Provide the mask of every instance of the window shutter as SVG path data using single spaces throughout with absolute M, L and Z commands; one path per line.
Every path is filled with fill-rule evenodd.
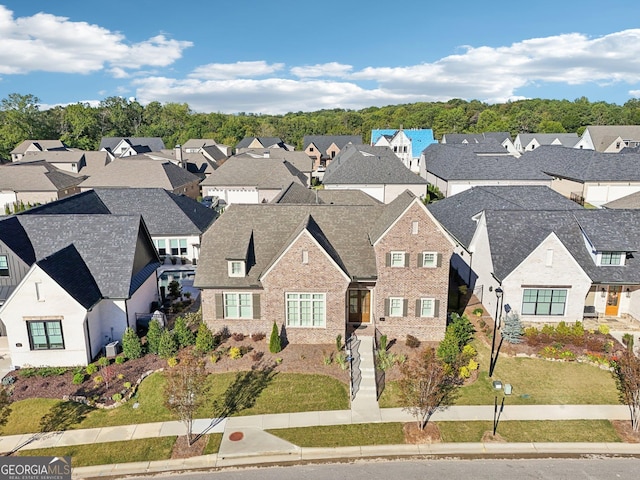
M 442 254 L 438 252 L 437 254 L 436 252 L 436 266 L 439 267 L 441 266 L 442 262 Z
M 253 319 L 260 319 L 261 312 L 260 301 L 260 294 L 256 293 L 255 292 L 252 296 L 253 315 Z
M 408 301 L 407 299 L 403 299 L 403 314 L 402 312 L 403 317 L 405 317 L 407 316 L 408 306 Z
M 438 300 L 434 300 L 433 305 L 434 303 L 433 310 L 433 316 L 437 318 L 439 315 L 439 305 L 440 301 Z
M 217 319 L 221 319 L 224 318 L 224 311 L 223 294 L 215 294 L 215 314 Z
M 424 264 L 423 253 L 418 253 L 417 258 L 417 267 L 423 267 Z
M 390 301 L 388 298 L 384 300 L 384 314 L 385 316 L 389 316 L 390 306 Z
M 409 267 L 410 254 L 407 251 L 404 255 L 404 265 L 405 267 Z
M 386 265 L 387 267 L 391 266 L 391 253 L 386 253 Z
M 416 301 L 415 314 L 416 317 L 421 317 L 421 299 L 417 299 Z

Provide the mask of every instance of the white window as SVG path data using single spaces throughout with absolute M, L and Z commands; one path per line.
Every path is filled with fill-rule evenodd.
M 393 251 L 395 252 L 391 252 L 390 257 L 390 266 L 393 267 L 404 267 L 405 265 L 405 252 Z
M 418 235 L 419 226 L 419 222 L 417 221 L 413 221 L 412 224 L 412 234 L 416 235 L 417 233 Z
M 42 282 L 38 281 L 34 284 L 35 286 L 35 290 L 37 302 L 38 301 L 42 302 L 46 300 L 45 299 L 43 287 Z
M 326 327 L 326 297 L 324 293 L 286 293 L 286 318 L 287 326 L 294 327 Z
M 303 264 L 307 264 L 309 263 L 309 259 L 308 252 L 307 250 L 303 250 L 302 253 L 302 262 Z
M 171 255 L 174 256 L 178 256 L 179 254 L 179 244 L 178 239 L 170 239 L 170 245 Z
M 7 255 L 0 255 L 0 277 L 5 277 L 9 276 L 8 258 Z
M 402 317 L 404 308 L 404 299 L 397 297 L 393 297 L 389 299 L 389 316 L 394 317 Z
M 438 256 L 438 252 L 423 252 L 422 255 L 422 266 L 428 268 L 433 268 L 437 267 Z
M 617 266 L 625 264 L 623 260 L 625 254 L 622 252 L 602 252 L 600 259 L 600 265 L 606 265 Z
M 185 239 L 179 239 L 180 256 L 181 255 L 186 255 L 187 253 L 187 240 Z
M 166 244 L 166 240 L 164 239 L 160 239 L 156 240 L 156 245 L 158 252 L 159 255 L 164 256 L 167 254 Z
M 253 317 L 252 294 L 246 293 L 224 293 L 224 318 L 232 318 L 249 319 Z
M 421 298 L 420 301 L 420 317 L 435 317 L 435 300 L 431 298 Z
M 231 277 L 245 277 L 245 261 L 228 261 L 228 275 Z

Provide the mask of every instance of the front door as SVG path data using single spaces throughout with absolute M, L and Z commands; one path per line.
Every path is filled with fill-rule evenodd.
M 620 286 L 609 286 L 608 289 L 606 306 L 605 311 L 605 316 L 618 316 L 620 298 L 621 288 Z
M 370 290 L 349 290 L 349 323 L 370 323 Z

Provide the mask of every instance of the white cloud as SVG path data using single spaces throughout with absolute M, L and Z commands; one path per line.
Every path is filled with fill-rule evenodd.
M 136 95 L 142 103 L 154 100 L 169 102 L 187 102 L 194 110 L 205 111 L 272 113 L 329 108 L 363 108 L 368 106 L 421 101 L 444 101 L 454 98 L 477 99 L 491 103 L 522 99 L 521 88 L 556 83 L 573 86 L 589 84 L 602 86 L 625 82 L 632 85 L 640 82 L 640 29 L 632 29 L 594 38 L 576 33 L 529 39 L 502 47 L 461 47 L 461 53 L 448 56 L 434 62 L 398 67 L 368 67 L 355 70 L 352 66 L 335 62 L 291 67 L 286 71 L 282 63 L 269 64 L 265 61 L 241 62 L 230 64 L 211 64 L 198 67 L 185 79 L 164 77 L 155 75 L 132 81 L 137 88 Z M 631 90 L 630 95 L 639 94 L 640 90 Z M 269 78 L 254 79 L 261 76 Z
M 201 66 L 191 72 L 188 77 L 204 80 L 228 80 L 236 78 L 249 78 L 263 76 L 275 73 L 284 67 L 284 63 L 279 63 L 269 64 L 264 61 L 239 61 L 239 62 L 227 64 L 217 63 L 213 63 Z
M 184 49 L 193 46 L 191 42 L 168 39 L 161 35 L 156 36 L 140 43 L 128 44 L 124 36 L 99 26 L 86 23 L 71 21 L 67 18 L 44 13 L 38 13 L 29 17 L 14 18 L 13 12 L 0 4 L 0 74 L 21 74 L 37 71 L 84 74 L 95 72 L 104 69 L 107 64 L 114 67 L 110 70 L 119 78 L 124 78 L 126 74 L 123 68 L 135 69 L 144 66 L 166 66 L 180 58 Z
M 347 65 L 334 62 L 312 65 L 306 66 L 294 67 L 290 70 L 292 74 L 300 78 L 334 77 L 344 77 L 351 72 L 353 68 L 351 65 Z

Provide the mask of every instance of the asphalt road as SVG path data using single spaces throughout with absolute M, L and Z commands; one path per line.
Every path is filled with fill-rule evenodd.
M 522 479 L 563 480 L 594 480 L 598 479 L 635 480 L 640 476 L 640 458 L 551 458 L 549 459 L 479 459 L 465 460 L 453 459 L 392 461 L 386 460 L 359 460 L 352 463 L 302 465 L 278 467 L 238 468 L 217 471 L 179 474 L 171 473 L 155 475 L 154 478 L 170 478 L 177 480 L 330 480 L 338 479 L 351 480 L 423 480 L 427 479 L 450 480 L 518 480 Z

